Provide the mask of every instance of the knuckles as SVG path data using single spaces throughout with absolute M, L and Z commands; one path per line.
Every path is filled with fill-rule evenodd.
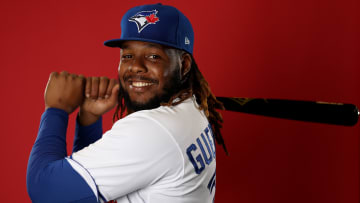
M 103 97 L 108 93 L 109 86 L 111 87 L 117 84 L 117 80 L 115 79 L 109 79 L 109 78 L 105 76 L 99 77 L 85 77 L 84 75 L 80 74 L 79 75 L 67 72 L 68 71 L 62 71 L 60 72 L 52 72 L 49 77 L 49 83 L 52 84 L 56 84 L 56 86 L 70 87 L 76 86 L 76 88 L 83 87 L 80 89 L 84 88 L 86 94 L 90 94 L 92 98 L 98 97 L 100 93 L 102 98 Z
M 78 83 L 85 83 L 85 76 L 81 74 L 79 75 L 75 74 L 71 74 L 66 71 L 63 71 L 59 73 L 57 72 L 52 72 L 49 77 L 49 80 L 52 81 L 56 80 L 58 82 L 62 81 L 66 83 L 66 82 L 70 82 L 74 81 Z
M 115 79 L 110 79 L 104 76 L 102 77 L 86 77 L 82 74 L 76 75 L 78 74 L 69 73 L 66 71 L 62 71 L 60 72 L 53 72 L 50 74 L 48 84 L 45 90 L 45 105 L 48 107 L 54 107 L 63 109 L 69 113 L 73 112 L 78 106 L 82 104 L 84 100 L 84 95 L 86 98 L 99 99 L 110 98 L 112 88 L 119 82 Z
M 107 77 L 100 77 L 100 81 L 107 82 L 109 81 L 109 78 Z

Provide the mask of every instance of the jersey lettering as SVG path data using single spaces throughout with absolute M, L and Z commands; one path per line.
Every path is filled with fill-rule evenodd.
M 203 133 L 201 133 L 201 137 L 205 144 L 207 149 L 207 152 L 204 149 L 203 145 L 200 140 L 201 139 L 197 138 L 197 142 L 201 150 L 202 154 L 205 159 L 205 161 L 207 164 L 208 165 L 210 164 L 213 158 L 212 156 L 212 152 L 210 150 L 209 145 L 205 138 Z M 209 156 L 208 158 L 207 153 L 208 152 Z
M 212 154 L 213 152 L 213 156 L 215 159 L 216 155 L 216 150 L 213 139 L 214 137 L 211 126 L 209 123 L 208 128 L 207 127 L 204 131 L 208 140 L 208 142 L 210 143 Z M 210 133 L 211 135 L 208 134 Z
M 193 164 L 194 168 L 196 173 L 199 174 L 204 170 L 205 166 L 204 161 L 201 155 L 202 154 L 198 154 L 196 157 L 197 162 L 200 164 L 200 168 L 198 165 L 195 161 L 193 155 L 192 156 L 192 151 L 196 151 L 197 148 L 195 144 L 191 144 L 187 149 L 187 154 L 191 163 Z
M 210 125 L 204 129 L 204 133 L 200 133 L 202 134 L 196 139 L 196 144 L 192 143 L 187 149 L 187 154 L 189 159 L 193 166 L 196 173 L 199 174 L 203 171 L 205 167 L 205 163 L 209 166 L 213 160 L 214 158 L 215 160 L 215 148 L 214 144 L 213 139 L 210 139 L 209 133 L 210 131 L 212 135 L 211 127 L 209 127 Z M 196 158 L 193 157 L 196 156 Z M 205 137 L 206 134 L 206 139 Z
M 212 177 L 209 182 L 207 187 L 210 193 L 210 195 L 215 187 L 216 183 L 216 171 L 215 171 Z

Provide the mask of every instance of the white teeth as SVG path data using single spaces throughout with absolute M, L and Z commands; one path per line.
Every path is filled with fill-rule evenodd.
M 140 82 L 132 82 L 132 86 L 137 87 L 143 87 L 152 85 L 152 83 Z

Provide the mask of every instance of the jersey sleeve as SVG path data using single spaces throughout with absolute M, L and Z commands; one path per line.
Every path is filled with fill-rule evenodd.
M 165 182 L 178 178 L 183 175 L 183 158 L 179 148 L 167 130 L 160 124 L 148 117 L 141 116 L 141 113 L 134 113 L 118 121 L 114 124 L 112 129 L 106 132 L 101 139 L 87 147 L 73 154 L 72 159 L 80 164 L 87 169 L 95 181 L 101 194 L 108 200 L 116 199 L 151 185 L 161 180 Z
M 64 111 L 59 109 L 51 108 L 45 111 L 42 116 L 37 138 L 33 146 L 29 159 L 27 171 L 27 190 L 32 201 L 38 203 L 59 202 L 98 202 L 96 185 L 90 181 L 85 181 L 86 174 L 80 175 L 66 159 L 66 133 L 68 121 L 68 114 Z
M 94 123 L 90 125 L 86 126 L 81 126 L 78 119 L 79 118 L 77 115 L 75 131 L 75 135 L 73 147 L 73 152 L 76 152 L 91 144 L 95 142 L 101 138 L 103 133 L 102 122 L 102 117 L 101 117 Z

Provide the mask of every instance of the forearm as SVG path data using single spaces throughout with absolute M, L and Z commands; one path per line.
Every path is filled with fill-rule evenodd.
M 96 93 L 95 97 L 100 91 L 100 95 L 106 92 L 111 96 L 106 99 L 84 100 L 85 78 L 81 75 L 70 74 L 65 71 L 59 73 L 55 72 L 51 73 L 45 91 L 45 104 L 46 110 L 42 116 L 37 138 L 30 154 L 27 172 L 27 188 L 29 195 L 33 202 L 41 203 L 56 202 L 98 202 L 98 193 L 96 184 L 85 168 L 73 160 L 66 158 L 67 154 L 66 149 L 66 134 L 68 122 L 68 116 L 80 106 L 90 110 L 88 112 L 94 115 L 101 115 L 112 108 L 116 105 L 118 88 L 114 88 L 115 83 L 110 83 L 113 85 L 94 85 L 94 87 L 87 85 L 87 89 Z M 77 151 L 101 138 L 102 130 L 101 124 L 96 126 L 92 133 L 84 132 L 79 132 L 80 138 L 84 137 L 83 141 L 78 142 L 74 146 L 74 150 Z M 87 120 L 82 124 L 86 125 L 94 122 L 100 118 L 96 116 L 94 117 L 84 115 Z M 90 137 L 85 137 L 88 133 Z M 77 171 L 82 171 L 80 175 Z M 104 80 L 104 84 L 108 80 Z
M 39 129 L 37 138 L 32 149 L 29 160 L 29 167 L 32 168 L 36 166 L 41 166 L 53 161 L 65 158 L 67 154 L 66 149 L 66 133 L 68 122 L 68 114 L 64 111 L 59 109 L 53 108 L 49 108 L 42 115 Z
M 42 114 L 38 135 L 30 155 L 27 172 L 27 188 L 30 198 L 35 202 L 68 202 L 72 201 L 95 202 L 97 201 L 96 194 L 76 171 L 72 167 L 65 158 L 67 156 L 66 149 L 66 133 L 68 121 L 68 114 L 62 110 L 53 108 L 49 108 Z
M 76 122 L 75 135 L 73 148 L 73 152 L 76 152 L 93 143 L 100 139 L 102 137 L 102 133 L 103 129 L 102 128 L 102 117 L 100 116 L 95 122 L 90 125 L 84 126 L 80 121 L 80 116 L 78 115 Z

